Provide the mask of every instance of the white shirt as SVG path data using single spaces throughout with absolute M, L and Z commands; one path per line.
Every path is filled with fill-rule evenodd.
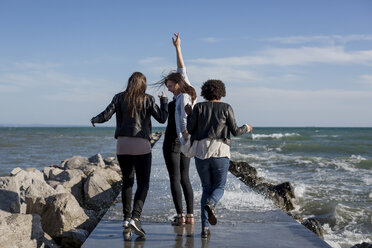
M 175 119 L 176 129 L 177 135 L 182 145 L 186 145 L 186 141 L 184 137 L 184 132 L 187 128 L 187 115 L 185 112 L 184 107 L 188 104 L 192 106 L 193 107 L 191 96 L 185 93 L 182 93 L 174 97 L 175 101 L 176 99 L 175 108 Z M 191 86 L 191 85 L 186 72 L 186 68 L 177 68 L 177 72 L 181 74 L 183 77 L 186 83 Z
M 221 140 L 217 139 L 213 139 L 205 138 L 207 139 L 198 140 L 194 140 L 191 148 L 191 152 L 192 156 L 194 156 L 200 159 L 207 159 L 212 157 L 217 158 L 223 157 L 227 157 L 230 159 L 231 156 L 230 151 L 230 146 L 225 143 Z

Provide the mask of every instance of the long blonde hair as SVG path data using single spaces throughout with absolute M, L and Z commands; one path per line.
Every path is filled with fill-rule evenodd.
M 140 72 L 134 72 L 128 80 L 127 88 L 124 92 L 125 99 L 124 100 L 127 106 L 127 112 L 133 119 L 136 111 L 138 113 L 142 111 L 146 88 L 146 77 Z

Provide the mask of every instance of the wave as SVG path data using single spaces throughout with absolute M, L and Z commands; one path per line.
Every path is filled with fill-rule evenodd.
M 291 140 L 296 140 L 296 138 L 300 138 L 301 136 L 300 134 L 296 133 L 275 133 L 271 134 L 252 134 L 252 138 L 253 140 L 270 139 L 276 139 L 291 138 Z

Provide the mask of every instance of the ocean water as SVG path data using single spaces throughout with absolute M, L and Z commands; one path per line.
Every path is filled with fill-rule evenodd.
M 255 128 L 253 134 L 246 134 L 232 139 L 232 159 L 246 161 L 257 168 L 259 176 L 265 177 L 268 182 L 275 183 L 290 181 L 295 188 L 296 200 L 294 214 L 302 218 L 315 217 L 319 220 L 326 231 L 325 240 L 333 247 L 350 247 L 357 243 L 368 242 L 372 243 L 372 128 Z M 26 168 L 31 167 L 41 169 L 48 165 L 58 164 L 65 159 L 77 155 L 89 157 L 100 152 L 104 157 L 115 156 L 115 149 L 114 128 L 108 127 L 65 127 L 61 128 L 53 127 L 35 127 L 31 128 L 19 127 L 0 127 L 0 176 L 7 175 L 13 168 L 18 167 Z M 232 180 L 228 185 L 224 198 L 228 199 L 222 207 L 226 209 L 225 213 L 230 216 L 236 216 L 237 211 L 250 209 L 252 202 L 263 207 L 267 210 L 273 207 L 271 203 L 263 198 L 259 199 Z M 161 190 L 166 193 L 161 196 L 158 204 L 166 204 L 158 210 L 172 208 L 171 197 L 166 175 L 166 170 L 161 166 L 163 157 L 159 146 L 153 152 L 153 160 L 156 165 L 152 172 L 152 182 L 156 182 L 151 190 Z M 176 212 L 170 212 L 169 216 L 164 217 L 164 213 L 158 212 L 158 222 L 170 217 Z M 190 172 L 193 182 L 197 181 L 197 175 L 192 163 Z M 200 198 L 200 185 L 195 185 L 195 200 Z M 153 132 L 165 130 L 163 128 L 153 128 Z M 234 214 L 229 215 L 229 211 Z

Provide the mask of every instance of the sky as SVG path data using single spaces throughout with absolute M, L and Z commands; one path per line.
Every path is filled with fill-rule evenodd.
M 171 39 L 173 33 L 180 31 L 182 50 L 189 77 L 198 94 L 198 101 L 204 101 L 199 93 L 201 85 L 208 79 L 220 79 L 225 83 L 227 95 L 223 100 L 233 107 L 238 126 L 248 122 L 257 127 L 293 126 L 306 127 L 372 127 L 372 1 L 330 1 L 326 0 L 298 1 L 234 1 L 110 1 L 78 1 L 74 0 L 54 1 L 1 0 L 0 5 L 0 125 L 26 125 L 76 126 L 90 125 L 90 119 L 105 109 L 115 94 L 124 90 L 129 77 L 135 70 L 146 74 L 148 84 L 155 83 L 165 74 L 176 68 L 176 55 Z M 147 93 L 157 96 L 161 93 L 156 89 L 148 87 Z M 115 126 L 115 116 L 110 121 L 102 126 Z M 161 126 L 154 119 L 153 126 Z M 170 100 L 173 94 L 166 92 Z

